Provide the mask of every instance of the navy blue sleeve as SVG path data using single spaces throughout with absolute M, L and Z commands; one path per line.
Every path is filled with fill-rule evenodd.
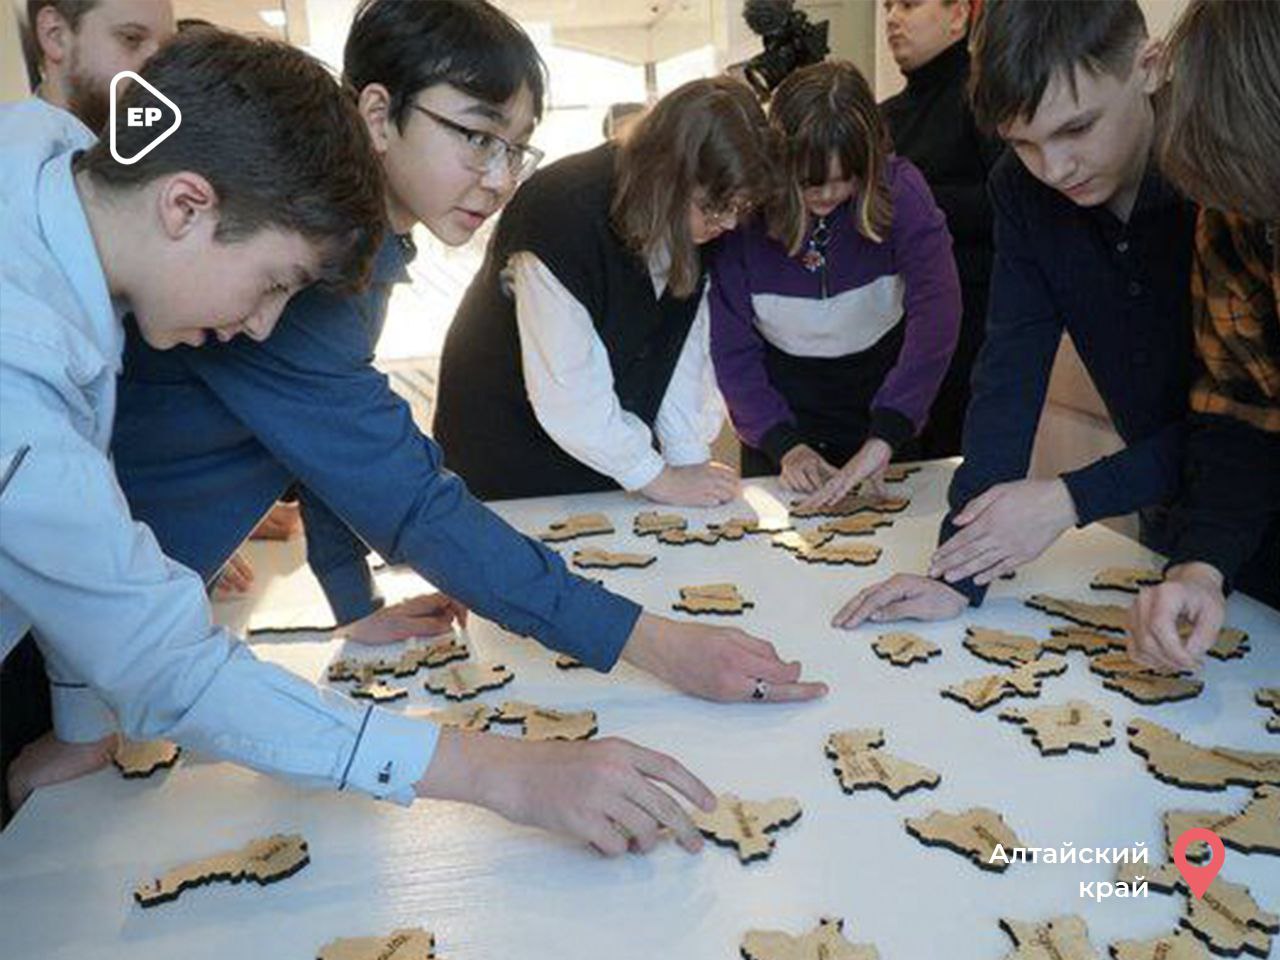
M 991 178 L 995 253 L 989 299 L 986 337 L 974 368 L 971 398 L 965 420 L 962 445 L 963 461 L 954 475 L 948 495 L 950 509 L 940 532 L 940 544 L 957 532 L 952 519 L 970 501 L 997 484 L 1025 478 L 1053 364 L 1065 328 L 1029 238 L 1035 225 L 1024 223 L 1017 201 L 1014 171 L 1002 163 Z M 974 606 L 980 605 L 987 591 L 969 580 L 950 585 L 967 596 Z
M 368 546 L 314 494 L 303 485 L 298 492 L 300 510 L 306 533 L 307 559 L 329 602 L 337 624 L 349 624 L 379 610 L 385 604 L 367 563 Z
M 1076 508 L 1079 526 L 1083 526 L 1101 519 L 1128 514 L 1141 508 L 1168 501 L 1178 489 L 1186 438 L 1186 423 L 1179 421 L 1167 425 L 1155 434 L 1120 451 L 1062 476 Z
M 480 615 L 604 671 L 614 664 L 641 611 L 638 605 L 571 573 L 559 556 L 536 541 L 519 533 L 469 493 L 461 479 L 443 468 L 440 449 L 417 429 L 408 406 L 372 365 L 370 337 L 351 301 L 314 287 L 293 298 L 270 339 L 256 344 L 243 338 L 189 352 L 190 367 L 281 463 L 345 525 L 392 563 L 403 563 Z

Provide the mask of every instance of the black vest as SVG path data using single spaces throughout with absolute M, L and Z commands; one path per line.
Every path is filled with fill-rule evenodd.
M 444 450 L 446 465 L 460 475 L 481 499 L 501 499 L 617 489 L 616 482 L 565 453 L 541 428 L 527 396 L 513 294 L 502 275 L 510 257 L 517 252 L 533 253 L 586 309 L 607 352 L 620 406 L 652 427 L 697 310 L 703 285 L 689 298 L 656 297 L 646 263 L 623 243 L 610 224 L 609 209 L 613 193 L 616 147 L 607 145 L 565 158 L 538 172 L 521 188 L 501 216 L 482 265 L 464 297 L 444 342 L 433 434 Z

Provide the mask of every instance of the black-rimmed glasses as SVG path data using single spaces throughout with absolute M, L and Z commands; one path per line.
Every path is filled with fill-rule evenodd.
M 465 162 L 468 168 L 478 173 L 488 173 L 496 171 L 500 163 L 505 165 L 507 171 L 518 183 L 532 174 L 544 157 L 544 153 L 535 147 L 513 143 L 494 133 L 468 127 L 415 102 L 412 107 L 460 137 L 465 142 L 468 152 Z

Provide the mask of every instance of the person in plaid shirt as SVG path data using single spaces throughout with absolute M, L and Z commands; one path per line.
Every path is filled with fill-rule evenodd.
M 1171 78 L 1158 143 L 1161 164 L 1168 179 L 1200 204 L 1191 286 L 1198 377 L 1190 395 L 1190 424 L 1183 485 L 1174 514 L 1174 531 L 1165 583 L 1141 592 L 1131 611 L 1130 654 L 1152 666 L 1191 669 L 1215 639 L 1224 617 L 1226 592 L 1237 587 L 1272 605 L 1280 604 L 1280 244 L 1280 171 L 1275 158 L 1280 155 L 1280 4 L 1193 0 L 1170 37 L 1166 64 Z M 1182 637 L 1178 627 L 1188 624 L 1192 630 Z

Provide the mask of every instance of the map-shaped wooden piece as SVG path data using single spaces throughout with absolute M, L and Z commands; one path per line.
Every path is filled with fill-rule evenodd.
M 689 815 L 702 834 L 716 844 L 736 849 L 740 860 L 744 864 L 769 857 L 775 846 L 774 832 L 797 821 L 801 815 L 800 804 L 793 798 L 784 798 L 763 802 L 745 801 L 730 792 L 718 796 L 716 809 L 708 813 L 696 808 Z
M 638 514 L 633 520 L 633 533 L 638 536 L 656 535 L 665 530 L 676 529 L 686 529 L 688 521 L 685 517 L 675 514 L 646 511 Z
M 426 689 L 433 693 L 442 694 L 449 699 L 459 701 L 469 699 L 485 691 L 503 687 L 514 679 L 514 673 L 502 664 L 463 663 L 455 664 L 429 672 L 425 682 Z
M 523 727 L 523 735 L 525 739 L 540 741 L 553 740 L 585 740 L 595 735 L 598 729 L 596 712 L 589 710 L 570 712 L 564 712 L 517 701 L 506 701 L 491 718 L 498 723 L 520 723 Z
M 240 849 L 191 862 L 169 870 L 156 879 L 137 885 L 134 890 L 135 901 L 144 907 L 150 907 L 176 899 L 183 891 L 214 882 L 239 883 L 248 879 L 264 885 L 290 877 L 309 863 L 309 854 L 306 842 L 297 834 L 277 834 L 253 840 Z
M 139 779 L 149 777 L 159 770 L 173 767 L 181 756 L 181 748 L 174 742 L 162 739 L 140 742 L 121 738 L 118 746 L 112 757 L 112 761 L 125 779 Z
M 891 632 L 877 636 L 872 643 L 872 650 L 879 657 L 898 667 L 907 667 L 916 662 L 924 662 L 932 657 L 941 655 L 941 647 L 915 634 L 907 632 Z
M 335 939 L 321 948 L 316 960 L 432 960 L 436 957 L 434 935 L 419 927 L 398 929 L 385 936 Z
M 826 754 L 833 762 L 834 769 L 843 791 L 850 794 L 857 790 L 880 789 L 895 799 L 917 789 L 936 787 L 940 781 L 940 774 L 928 768 L 902 759 L 881 749 L 884 739 L 882 731 L 878 729 L 855 729 L 831 733 L 826 744 Z
M 657 536 L 658 541 L 666 545 L 682 546 L 695 544 L 699 545 L 712 546 L 716 545 L 722 537 L 718 532 L 711 530 L 692 531 L 683 529 L 669 529 L 661 531 Z
M 1110 567 L 1096 572 L 1090 583 L 1090 588 L 1097 590 L 1116 590 L 1136 594 L 1141 587 L 1159 584 L 1164 580 L 1161 570 L 1145 568 Z
M 350 696 L 359 699 L 367 699 L 377 703 L 390 702 L 408 697 L 408 688 L 392 686 L 380 680 L 374 680 L 359 684 L 350 691 Z
M 1004 918 L 1000 919 L 1000 925 L 1015 943 L 1015 949 L 1006 955 L 1005 960 L 1102 960 L 1102 955 L 1092 946 L 1085 921 L 1077 915 L 1067 915 L 1054 918 L 1042 923 L 1030 923 Z
M 1167 846 L 1172 851 L 1176 839 L 1189 829 L 1206 828 L 1215 832 L 1226 846 L 1244 853 L 1264 853 L 1280 855 L 1280 786 L 1263 786 L 1256 789 L 1252 797 L 1240 812 L 1175 810 L 1164 813 L 1164 822 Z M 1210 850 L 1205 842 L 1190 844 L 1186 852 L 1187 859 L 1198 862 L 1208 859 Z
M 1041 643 L 1031 637 L 999 630 L 976 627 L 967 627 L 966 638 L 963 644 L 966 649 L 979 658 L 988 662 L 1015 667 L 1029 663 L 1038 659 L 1043 651 Z
M 999 814 L 989 809 L 980 807 L 969 809 L 956 814 L 936 810 L 922 818 L 907 818 L 905 824 L 907 832 L 925 845 L 943 847 L 964 856 L 981 869 L 993 872 L 1005 872 L 1012 857 L 1012 848 L 1024 846 L 1016 834 L 1010 829 Z M 991 858 L 998 846 L 1002 847 L 1005 857 L 993 862 Z
M 586 664 L 579 660 L 566 654 L 557 654 L 554 663 L 557 668 L 561 670 L 565 670 L 582 669 L 586 668 Z
M 899 483 L 903 482 L 911 475 L 918 472 L 922 469 L 919 465 L 912 464 L 908 465 L 904 464 L 893 464 L 886 467 L 881 478 L 885 483 Z
M 1230 627 L 1225 627 L 1220 630 L 1215 642 L 1206 652 L 1210 656 L 1222 661 L 1241 658 L 1250 650 L 1249 636 L 1246 632 Z M 1185 635 L 1191 628 L 1185 625 L 1180 631 Z
M 577 549 L 572 555 L 572 562 L 575 567 L 586 569 L 595 568 L 615 569 L 620 568 L 646 568 L 656 561 L 656 555 L 621 552 L 612 552 L 596 548 Z
M 851 943 L 843 934 L 843 921 L 837 918 L 823 918 L 815 929 L 798 937 L 779 931 L 750 931 L 744 935 L 740 945 L 740 953 L 744 960 L 879 960 L 880 956 L 874 945 Z
M 755 517 L 734 517 L 724 521 L 708 523 L 707 528 L 712 531 L 718 533 L 722 539 L 734 541 L 739 540 L 748 535 L 769 534 L 781 532 L 790 528 L 790 524 L 784 520 L 763 521 Z
M 799 505 L 804 501 L 795 501 L 790 508 L 790 514 L 793 518 L 832 517 L 846 516 L 868 511 L 882 513 L 897 513 L 906 509 L 910 502 L 909 498 L 881 497 L 854 492 L 831 504 L 821 507 L 803 507 Z
M 1280 733 L 1280 687 L 1264 688 L 1258 690 L 1255 695 L 1256 702 L 1261 706 L 1271 708 L 1273 715 L 1267 723 L 1267 731 L 1274 733 Z
M 983 676 L 946 687 L 940 692 L 943 696 L 963 703 L 976 711 L 980 711 L 1010 696 L 1034 697 L 1039 695 L 1044 677 L 1060 675 L 1069 667 L 1067 661 L 1061 657 L 1050 655 L 1003 673 Z
M 864 536 L 873 534 L 878 528 L 892 526 L 893 522 L 892 518 L 877 512 L 864 512 L 825 521 L 817 526 L 819 532 L 843 535 Z
M 410 646 L 395 657 L 360 658 L 354 657 L 345 657 L 334 660 L 328 668 L 327 675 L 330 682 L 353 681 L 363 686 L 370 684 L 376 676 L 393 675 L 399 678 L 411 677 L 422 669 L 429 669 L 468 658 L 470 654 L 467 646 L 453 635 L 444 640 L 421 646 Z
M 792 552 L 798 559 L 809 563 L 869 565 L 874 564 L 882 553 L 881 548 L 870 544 L 833 542 L 834 534 L 818 531 L 788 531 L 774 535 L 772 544 Z
M 1072 650 L 1079 650 L 1088 656 L 1092 656 L 1110 651 L 1122 651 L 1126 649 L 1125 640 L 1121 637 L 1074 625 L 1063 627 L 1055 627 L 1051 629 L 1050 637 L 1041 644 L 1046 651 L 1064 654 Z
M 483 732 L 488 730 L 494 718 L 494 709 L 486 704 L 459 704 L 431 711 L 414 711 L 409 715 L 422 717 L 443 727 L 453 728 L 466 732 Z
M 1153 669 L 1132 659 L 1123 651 L 1112 651 L 1092 657 L 1089 664 L 1090 671 L 1103 677 L 1103 687 L 1122 693 L 1130 699 L 1143 704 L 1162 704 L 1193 698 L 1202 692 L 1205 684 L 1200 679 Z
M 589 513 L 570 516 L 564 520 L 551 523 L 548 528 L 538 534 L 538 538 L 545 542 L 559 542 L 585 536 L 611 534 L 615 531 L 609 518 L 601 513 Z
M 1128 631 L 1128 612 L 1127 607 L 1113 604 L 1095 604 L 1059 598 L 1041 594 L 1031 596 L 1026 602 L 1027 606 L 1040 611 L 1072 621 L 1078 625 L 1104 631 L 1123 634 Z
M 741 614 L 746 608 L 754 606 L 753 602 L 744 599 L 735 584 L 710 584 L 706 585 L 683 587 L 679 589 L 681 599 L 672 608 L 692 614 Z
M 1212 960 L 1212 955 L 1192 934 L 1180 930 L 1171 934 L 1147 940 L 1123 940 L 1113 943 L 1109 948 L 1112 960 Z
M 1188 742 L 1172 731 L 1148 720 L 1134 719 L 1128 727 L 1129 745 L 1134 752 L 1145 758 L 1148 769 L 1160 780 L 1182 787 L 1206 790 L 1221 790 L 1231 785 L 1255 787 L 1266 785 L 1280 785 L 1280 753 L 1243 751 L 1220 747 L 1202 747 Z
M 1060 705 L 1035 708 L 1013 706 L 1001 712 L 999 719 L 1019 724 L 1043 755 L 1061 754 L 1073 749 L 1096 752 L 1115 743 L 1115 737 L 1111 727 L 1111 718 L 1106 712 L 1084 701 L 1070 700 Z

